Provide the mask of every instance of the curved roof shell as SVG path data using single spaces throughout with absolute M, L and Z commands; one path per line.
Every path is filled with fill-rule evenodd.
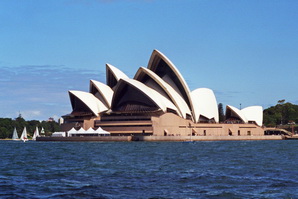
M 91 93 L 101 101 L 105 106 L 109 108 L 111 107 L 111 103 L 114 91 L 108 86 L 105 84 L 95 80 L 90 80 L 90 93 Z
M 262 106 L 249 106 L 251 107 L 247 107 L 241 110 L 241 111 L 246 117 L 248 121 L 253 121 L 257 123 L 257 125 L 262 126 L 263 122 L 263 110 Z
M 245 109 L 240 110 L 232 106 L 229 105 L 228 104 L 226 112 L 231 111 L 231 116 L 237 117 L 243 121 L 245 123 L 251 122 L 255 122 L 257 125 L 262 126 L 263 120 L 263 108 L 260 106 L 252 106 L 244 108 Z
M 147 68 L 141 67 L 137 72 L 134 79 L 130 79 L 119 69 L 109 64 L 106 64 L 106 79 L 107 85 L 94 80 L 90 80 L 90 93 L 79 91 L 69 91 L 69 94 L 73 110 L 73 114 L 80 113 L 90 115 L 92 114 L 98 116 L 100 113 L 111 109 L 116 112 L 143 112 L 156 111 L 171 112 L 175 113 L 181 117 L 189 119 L 191 116 L 194 122 L 199 122 L 204 120 L 213 118 L 215 122 L 219 121 L 217 102 L 214 94 L 212 90 L 204 88 L 197 89 L 191 92 L 183 77 L 173 63 L 163 54 L 157 50 L 153 50 Z M 226 115 L 238 118 L 245 123 L 254 122 L 261 126 L 263 121 L 263 111 L 261 106 L 254 106 L 245 108 L 240 110 L 232 106 L 228 105 L 226 109 Z
M 112 101 L 112 110 L 118 112 L 116 111 L 133 112 L 152 111 L 163 110 L 161 111 L 166 112 L 168 108 L 177 112 L 178 111 L 174 104 L 169 100 L 165 97 L 156 91 L 150 88 L 144 84 L 136 80 L 132 79 L 120 79 L 115 89 Z
M 127 79 L 128 77 L 127 75 L 122 72 L 122 71 L 115 67 L 109 64 L 106 64 L 106 80 L 107 84 L 110 88 L 114 89 L 114 88 L 119 80 L 122 79 Z
M 69 90 L 70 101 L 71 99 L 72 108 L 74 111 L 85 112 L 90 112 L 94 114 L 95 116 L 99 116 L 99 113 L 104 111 L 108 110 L 106 106 L 98 99 L 92 94 L 87 92 L 81 91 L 77 91 L 71 90 L 70 92 Z
M 151 70 L 155 73 L 165 81 L 172 87 L 176 90 L 176 92 L 180 94 L 188 105 L 190 110 L 193 110 L 193 106 L 191 101 L 190 92 L 190 91 L 183 77 L 173 63 L 163 54 L 157 50 L 155 49 L 152 53 L 147 68 Z
M 214 93 L 211 89 L 205 88 L 199 88 L 191 92 L 192 101 L 194 109 L 193 110 L 194 114 L 195 112 L 195 122 L 199 123 L 201 115 L 202 116 L 205 117 L 209 119 L 214 119 L 215 122 L 219 122 L 218 106 L 217 103 Z
M 240 112 L 242 111 L 237 108 L 230 105 L 227 105 L 226 108 L 226 115 L 229 111 L 231 115 L 230 116 L 239 118 L 241 120 L 245 123 L 248 123 L 248 121 L 244 114 L 245 113 Z
M 146 68 L 142 67 L 140 67 L 136 74 L 134 78 L 135 79 L 143 83 L 149 87 L 155 90 L 165 97 L 169 99 L 177 108 L 179 112 L 179 115 L 184 118 L 187 118 L 187 113 L 190 117 L 191 116 L 191 112 L 188 106 L 182 97 L 167 83 L 156 74 L 152 71 Z

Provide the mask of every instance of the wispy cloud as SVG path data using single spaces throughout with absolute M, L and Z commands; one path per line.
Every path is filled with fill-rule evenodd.
M 131 2 L 152 2 L 155 0 L 67 0 L 66 3 L 69 4 L 77 4 L 92 5 L 98 3 L 105 3 L 107 4 L 111 3 L 124 2 L 122 1 Z
M 26 66 L 12 67 L 2 67 L 0 70 L 0 117 L 8 117 L 13 118 L 17 116 L 19 112 L 22 114 L 25 119 L 39 119 L 43 120 L 56 115 L 63 115 L 69 113 L 71 109 L 67 91 L 70 90 L 78 90 L 89 91 L 89 80 L 93 79 L 104 82 L 105 73 L 99 69 L 98 71 L 85 69 L 73 69 L 68 67 L 62 66 L 42 65 L 44 66 Z
M 21 112 L 22 116 L 22 117 L 27 118 L 37 118 L 41 115 L 41 111 L 37 110 L 26 110 Z M 18 114 L 17 112 L 16 114 Z
M 226 91 L 214 90 L 215 95 L 222 98 L 233 98 L 237 96 L 237 95 L 241 95 L 243 92 L 239 91 L 227 90 Z

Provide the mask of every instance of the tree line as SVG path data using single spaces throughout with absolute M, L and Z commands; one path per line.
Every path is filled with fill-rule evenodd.
M 17 131 L 20 138 L 20 136 L 25 126 L 29 137 L 33 136 L 34 130 L 35 132 L 36 127 L 38 127 L 40 132 L 42 127 L 43 127 L 45 131 L 45 135 L 49 135 L 54 132 L 56 131 L 60 131 L 60 127 L 58 123 L 54 121 L 41 121 L 41 122 L 37 120 L 26 121 L 20 114 L 18 117 L 14 119 L 8 118 L 0 118 L 0 139 L 11 138 L 13 133 L 13 129 L 16 128 Z
M 298 105 L 297 105 L 287 102 L 286 103 L 284 99 L 278 101 L 277 105 L 273 106 L 270 107 L 264 110 L 263 115 L 263 122 L 265 126 L 272 127 L 280 125 L 293 125 L 297 123 L 298 123 Z

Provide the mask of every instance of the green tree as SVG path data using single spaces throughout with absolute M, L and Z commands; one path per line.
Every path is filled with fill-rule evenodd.
M 44 128 L 46 135 L 50 135 L 54 132 L 56 131 L 60 131 L 60 127 L 58 123 L 54 121 L 42 121 L 41 124 L 42 127 Z
M 293 121 L 296 123 L 298 123 L 298 105 L 292 104 L 288 102 L 286 104 L 284 100 L 279 100 L 277 104 L 277 105 L 269 107 L 270 108 L 265 109 L 263 113 L 264 113 L 263 116 L 264 125 L 269 126 L 274 126 L 282 124 L 287 124 L 291 121 Z
M 9 118 L 0 118 L 0 139 L 11 138 L 12 136 L 13 131 L 14 127 L 16 127 L 18 134 L 19 138 L 25 126 L 27 128 L 28 136 L 33 136 L 33 134 L 37 126 L 40 130 L 43 126 L 46 132 L 46 135 L 51 135 L 51 133 L 56 131 L 60 131 L 60 127 L 58 123 L 54 121 L 46 121 L 40 122 L 37 120 L 26 121 L 20 114 L 17 118 L 13 119 Z
M 0 138 L 2 139 L 7 138 L 12 136 L 12 132 L 13 128 L 11 125 L 12 123 L 12 119 L 8 118 L 0 118 Z
M 282 104 L 281 105 L 285 103 L 285 99 L 281 99 L 283 100 L 278 100 L 278 104 Z
M 225 121 L 225 117 L 223 108 L 223 104 L 221 103 L 219 103 L 218 106 L 219 120 L 219 122 L 224 122 Z
M 4 139 L 9 137 L 9 131 L 4 127 L 0 127 L 0 139 Z

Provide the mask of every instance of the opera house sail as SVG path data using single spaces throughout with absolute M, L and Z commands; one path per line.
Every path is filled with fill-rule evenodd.
M 244 135 L 263 135 L 262 125 L 263 111 L 261 106 L 252 106 L 240 110 L 227 104 L 225 121 L 219 121 L 218 105 L 214 92 L 208 88 L 197 88 L 191 92 L 183 77 L 175 65 L 163 54 L 157 50 L 153 50 L 147 67 L 140 67 L 133 78 L 130 78 L 119 69 L 110 64 L 106 64 L 106 84 L 95 80 L 90 80 L 89 85 L 89 92 L 77 91 L 73 90 L 69 91 L 69 95 L 72 108 L 72 112 L 63 116 L 64 122 L 61 127 L 65 132 L 73 128 L 83 128 L 86 130 L 90 128 L 101 128 L 111 133 L 112 136 L 121 135 L 167 136 L 216 136 L 235 135 L 239 136 Z

